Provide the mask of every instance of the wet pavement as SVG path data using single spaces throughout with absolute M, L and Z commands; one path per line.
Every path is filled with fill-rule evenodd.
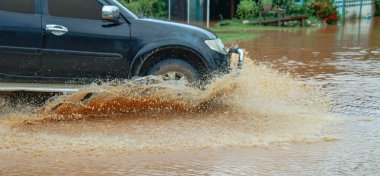
M 86 89 L 76 93 L 57 97 L 42 108 L 10 101 L 6 99 L 0 99 L 2 118 L 0 122 L 0 175 L 378 175 L 380 171 L 380 53 L 380 18 L 369 21 L 364 20 L 351 22 L 340 25 L 296 30 L 264 31 L 257 32 L 261 36 L 253 41 L 239 41 L 239 45 L 249 51 L 249 57 L 255 59 L 255 64 L 247 64 L 239 79 L 229 75 L 215 81 L 204 91 L 184 87 L 179 84 L 143 84 L 127 83 L 117 87 L 105 85 Z M 90 91 L 93 95 L 87 96 Z

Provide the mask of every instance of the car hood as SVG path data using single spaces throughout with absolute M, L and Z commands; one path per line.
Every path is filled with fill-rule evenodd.
M 145 23 L 149 23 L 152 29 L 159 30 L 157 31 L 162 31 L 163 35 L 174 35 L 179 34 L 184 37 L 185 36 L 197 37 L 203 39 L 207 40 L 211 39 L 215 39 L 217 38 L 216 34 L 211 31 L 204 28 L 190 25 L 184 24 L 168 21 L 155 19 L 147 18 L 141 18 L 140 21 Z

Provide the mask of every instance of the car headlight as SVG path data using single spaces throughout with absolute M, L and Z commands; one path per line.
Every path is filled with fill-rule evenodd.
M 205 42 L 208 46 L 211 49 L 218 52 L 222 53 L 226 53 L 226 52 L 223 42 L 219 39 L 214 39 L 212 40 L 206 40 Z

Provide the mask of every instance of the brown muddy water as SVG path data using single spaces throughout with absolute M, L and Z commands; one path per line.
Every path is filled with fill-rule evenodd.
M 1 112 L 0 127 L 0 175 L 380 175 L 380 18 L 370 21 L 362 21 L 348 22 L 344 25 L 296 30 L 262 31 L 258 39 L 237 43 L 247 50 L 254 63 L 248 61 L 238 79 L 232 74 L 216 79 L 202 91 L 187 87 L 177 82 L 165 82 L 155 77 L 144 79 L 148 82 L 134 81 L 126 81 L 121 84 L 108 83 L 100 86 L 89 86 L 76 93 L 53 97 L 45 105 L 37 107 L 24 102 L 18 103 L 4 98 L 0 99 Z

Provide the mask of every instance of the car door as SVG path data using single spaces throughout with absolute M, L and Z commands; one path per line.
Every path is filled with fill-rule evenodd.
M 37 13 L 38 6 L 37 4 L 38 0 L 0 0 L 0 80 L 5 80 L 11 78 L 15 81 L 14 77 L 18 77 L 18 80 L 24 80 L 20 77 L 27 78 L 31 78 L 32 80 L 39 75 L 40 59 L 42 40 L 41 15 Z
M 102 9 L 103 5 L 107 5 L 107 1 L 101 0 L 45 0 L 44 9 L 46 9 L 42 18 L 42 26 L 44 29 L 44 45 L 42 49 L 42 74 L 46 77 L 56 77 L 72 79 L 73 78 L 91 78 L 98 79 L 120 77 L 126 77 L 128 73 L 130 42 L 130 29 L 129 24 L 121 19 L 120 23 L 116 24 L 108 21 L 102 20 Z

